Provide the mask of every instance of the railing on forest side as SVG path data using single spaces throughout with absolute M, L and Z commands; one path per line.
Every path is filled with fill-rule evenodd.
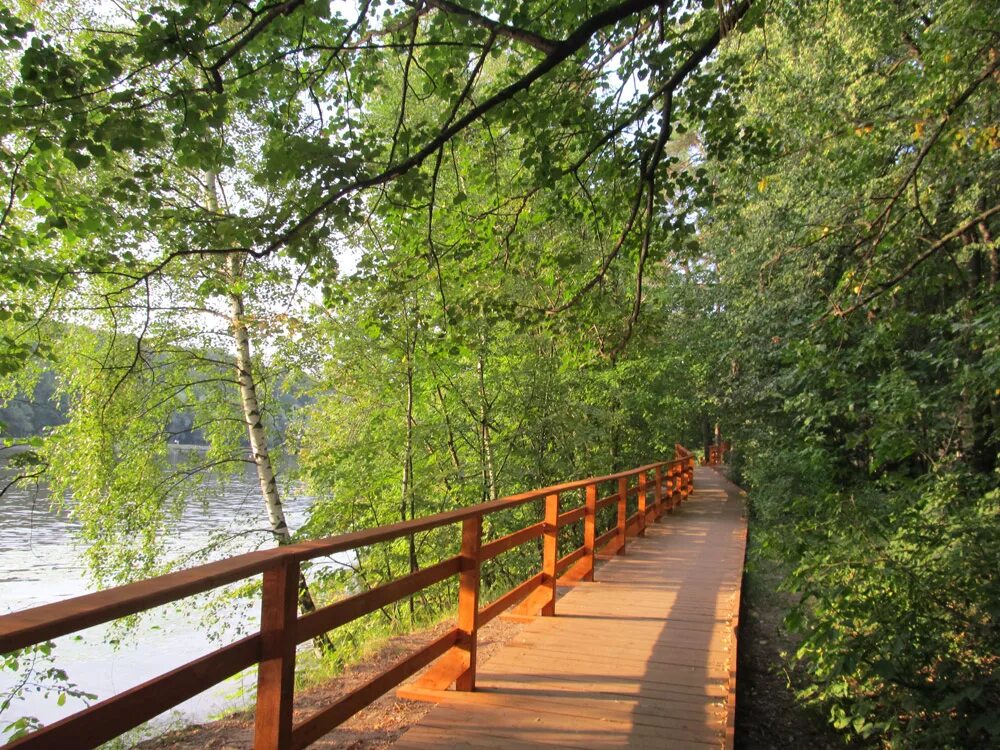
M 421 679 L 422 688 L 473 690 L 475 685 L 477 629 L 515 604 L 546 616 L 555 614 L 557 581 L 593 580 L 595 557 L 624 551 L 628 536 L 643 535 L 647 523 L 678 506 L 693 488 L 694 457 L 678 444 L 673 459 L 606 476 L 556 485 L 465 508 L 377 528 L 237 556 L 201 566 L 0 617 L 0 655 L 263 573 L 260 631 L 5 745 L 5 750 L 97 747 L 254 664 L 259 664 L 254 746 L 256 750 L 286 750 L 304 748 L 424 667 L 438 661 Z M 455 575 L 459 577 L 457 626 L 342 698 L 293 726 L 295 646 Z M 341 599 L 302 617 L 297 612 L 297 585 L 301 562 L 461 522 L 461 553 L 371 590 Z M 543 538 L 541 571 L 482 608 L 479 603 L 481 563 L 538 537 Z M 487 515 L 543 499 L 545 520 L 485 543 L 482 539 L 482 519 Z M 583 521 L 583 545 L 558 558 L 559 531 Z M 617 505 L 617 523 L 598 535 L 597 514 L 602 508 Z M 560 495 L 583 489 L 584 505 L 560 511 Z M 635 495 L 638 509 L 629 517 L 626 502 Z M 600 498 L 599 487 L 612 483 L 612 493 Z
M 726 456 L 731 449 L 729 441 L 725 441 L 720 444 L 712 444 L 708 447 L 706 456 L 703 460 L 704 465 L 714 466 L 724 464 Z

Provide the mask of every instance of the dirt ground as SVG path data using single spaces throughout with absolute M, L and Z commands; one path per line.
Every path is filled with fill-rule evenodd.
M 828 750 L 862 746 L 845 744 L 844 736 L 833 729 L 818 710 L 803 706 L 795 701 L 793 685 L 802 678 L 786 671 L 781 653 L 795 651 L 795 639 L 783 629 L 783 619 L 791 601 L 789 595 L 776 590 L 782 579 L 781 571 L 774 563 L 754 556 L 753 531 L 751 524 L 749 566 L 744 576 L 739 638 L 735 743 L 736 750 Z
M 390 747 L 395 740 L 429 711 L 433 704 L 399 699 L 390 691 L 310 747 L 325 750 L 374 750 Z M 295 692 L 294 711 L 296 721 L 301 721 L 314 712 L 338 699 L 356 687 L 379 674 L 406 655 L 429 643 L 454 625 L 448 623 L 434 629 L 393 638 L 376 654 L 347 669 L 343 675 L 325 684 Z M 220 720 L 172 731 L 134 746 L 134 750 L 249 750 L 253 747 L 253 715 L 246 712 Z M 499 617 L 479 630 L 478 652 L 480 661 L 484 661 L 518 632 L 522 624 Z

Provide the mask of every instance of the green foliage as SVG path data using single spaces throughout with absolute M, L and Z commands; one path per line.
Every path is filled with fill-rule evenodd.
M 0 11 L 0 178 L 11 189 L 0 223 L 0 390 L 5 406 L 51 371 L 69 418 L 24 456 L 36 467 L 49 467 L 57 493 L 71 490 L 100 580 L 121 580 L 159 570 L 160 542 L 203 464 L 171 474 L 164 448 L 172 415 L 183 411 L 211 445 L 207 463 L 221 467 L 239 459 L 244 431 L 224 335 L 234 297 L 246 302 L 259 383 L 310 388 L 313 400 L 295 427 L 306 479 L 318 499 L 302 535 L 316 536 L 397 521 L 667 455 L 676 439 L 694 444 L 718 418 L 741 452 L 737 460 L 770 547 L 793 571 L 788 584 L 802 599 L 789 621 L 804 634 L 798 657 L 813 680 L 802 696 L 824 706 L 844 731 L 898 747 L 958 747 L 997 744 L 998 439 L 1000 340 L 996 6 L 986 0 L 909 3 L 754 3 L 742 19 L 718 16 L 723 4 L 478 3 L 475 11 L 521 32 L 436 7 L 366 3 L 350 18 L 320 2 L 264 6 L 178 0 L 67 25 L 65 8 Z M 354 568 L 325 576 L 327 594 L 359 590 L 454 553 L 454 537 L 436 531 L 358 552 Z M 434 618 L 454 604 L 443 587 L 340 631 L 341 647 Z M 487 592 L 500 591 L 538 564 L 531 546 L 494 561 L 484 575 Z M 491 520 L 489 539 L 538 517 L 536 507 Z M 295 298 L 304 281 L 323 293 L 315 307 Z M 621 13 L 589 36 L 584 22 Z M 7 406 L 11 426 L 27 417 Z
M 999 20 L 994 3 L 945 3 L 903 7 L 866 4 L 784 6 L 738 51 L 724 60 L 740 93 L 740 132 L 758 135 L 714 165 L 721 189 L 703 234 L 718 263 L 725 335 L 729 340 L 725 402 L 758 527 L 769 545 L 793 570 L 786 586 L 802 598 L 788 621 L 804 638 L 796 656 L 811 678 L 801 697 L 825 707 L 835 727 L 891 747 L 987 747 L 999 742 L 996 619 L 1000 609 L 997 432 L 998 251 L 996 216 L 970 221 L 997 203 L 996 56 L 987 39 Z
M 83 691 L 70 681 L 66 672 L 55 665 L 54 643 L 44 642 L 31 647 L 0 655 L 0 670 L 16 673 L 10 688 L 0 694 L 0 736 L 5 737 L 5 742 L 11 742 L 29 733 L 40 726 L 39 722 L 31 716 L 21 715 L 11 719 L 12 707 L 27 695 L 33 693 L 40 694 L 46 698 L 53 697 L 60 707 L 68 700 L 80 700 L 86 705 L 95 700 L 96 696 Z

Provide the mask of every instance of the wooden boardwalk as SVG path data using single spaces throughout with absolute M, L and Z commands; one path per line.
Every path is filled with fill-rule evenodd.
M 735 692 L 735 639 L 746 534 L 742 492 L 711 468 L 696 468 L 693 494 L 675 512 L 648 526 L 644 538 L 629 540 L 626 553 L 612 558 L 597 570 L 595 582 L 577 584 L 558 600 L 555 617 L 536 617 L 501 651 L 479 667 L 476 692 L 439 692 L 439 704 L 393 746 L 399 750 L 518 748 L 647 748 L 689 750 L 732 747 Z

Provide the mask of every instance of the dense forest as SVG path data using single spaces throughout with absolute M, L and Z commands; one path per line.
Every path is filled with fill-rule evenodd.
M 753 534 L 785 570 L 796 604 L 785 621 L 802 643 L 788 658 L 808 677 L 799 699 L 817 705 L 846 737 L 872 747 L 983 748 L 1000 744 L 1000 436 L 1000 7 L 992 0 L 784 1 L 449 0 L 80 2 L 0 5 L 0 408 L 10 481 L 43 479 L 78 519 L 94 583 L 109 586 L 171 569 L 163 542 L 185 503 L 211 501 L 198 477 L 253 466 L 273 543 L 328 535 L 420 516 L 667 456 L 676 441 L 699 447 L 717 424 L 734 446 L 733 471 L 747 491 Z M 356 569 L 300 580 L 300 606 L 440 560 L 444 537 L 431 533 L 360 551 Z M 391 626 L 409 628 L 453 604 L 444 589 L 400 607 Z M 316 497 L 304 528 L 289 529 L 281 497 L 294 480 Z M 207 446 L 178 463 L 167 451 L 181 429 Z M 364 623 L 320 645 L 333 660 L 364 635 Z M 490 570 L 483 583 L 513 581 L 525 562 L 514 556 Z M 296 468 L 275 472 L 285 454 L 294 454 Z

